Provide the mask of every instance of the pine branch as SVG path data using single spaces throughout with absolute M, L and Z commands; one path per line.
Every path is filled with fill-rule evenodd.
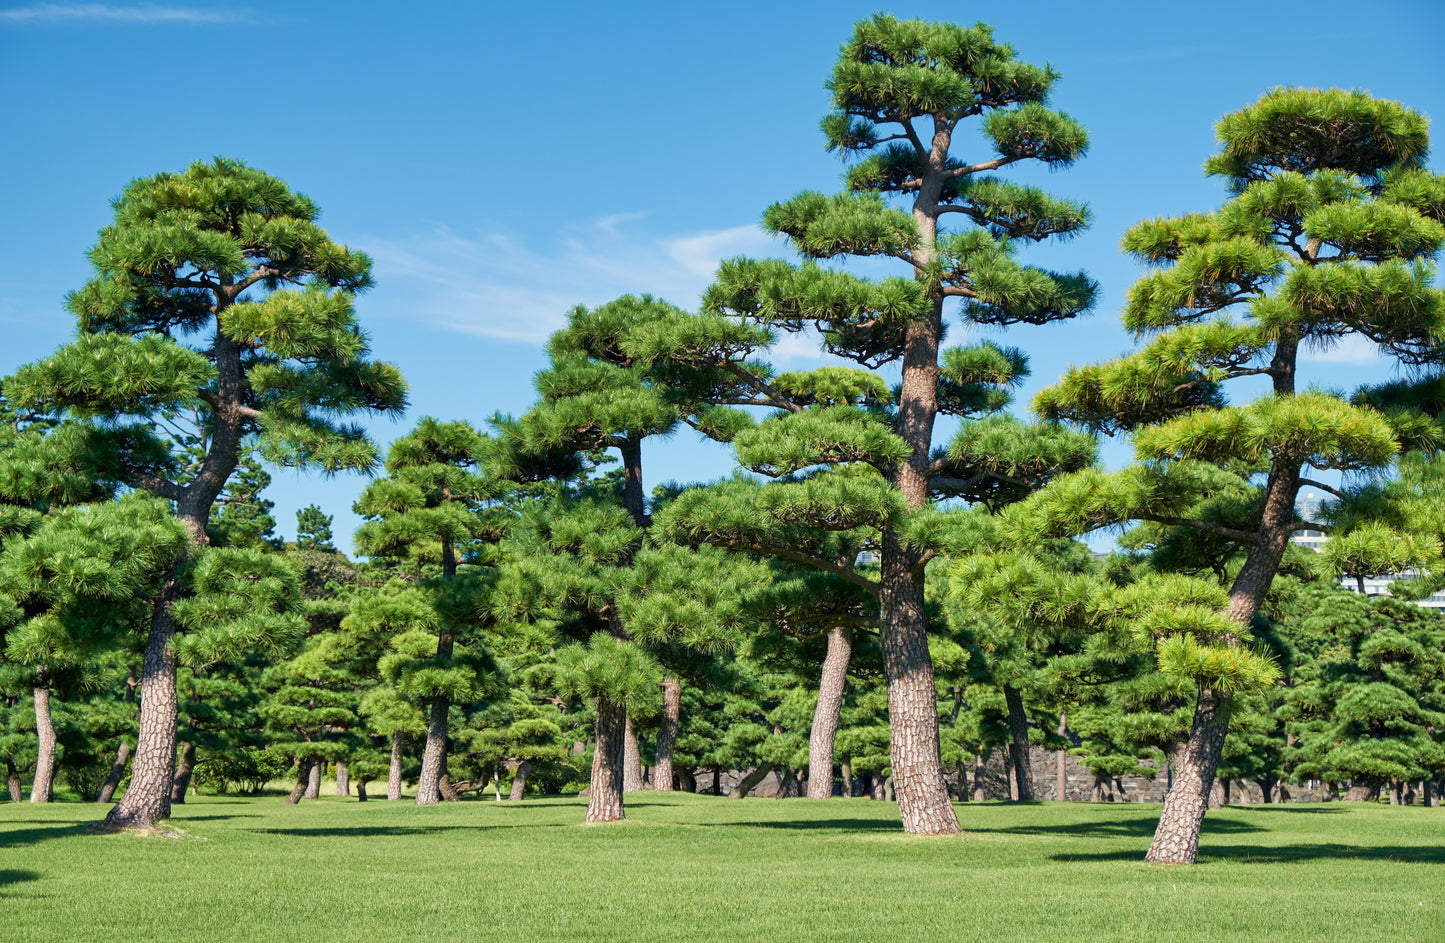
M 1138 519 L 1152 521 L 1172 526 L 1181 526 L 1199 529 L 1245 543 L 1256 544 L 1261 543 L 1261 536 L 1254 532 L 1242 530 L 1212 523 L 1204 520 L 1140 513 Z
M 1299 478 L 1299 484 L 1316 488 L 1326 492 L 1342 500 L 1346 499 L 1347 495 L 1342 491 L 1325 484 L 1316 480 L 1305 478 Z

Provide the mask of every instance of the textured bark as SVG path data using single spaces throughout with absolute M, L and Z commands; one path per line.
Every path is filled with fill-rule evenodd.
M 175 776 L 172 783 L 171 802 L 175 804 L 184 804 L 186 792 L 190 786 L 194 773 L 196 761 L 196 748 L 193 742 L 188 741 L 181 744 L 180 755 Z
M 169 817 L 171 793 L 174 775 L 176 728 L 178 705 L 176 662 L 170 643 L 178 628 L 168 606 L 181 597 L 179 587 L 173 577 L 168 579 L 152 618 L 141 668 L 139 726 L 130 782 L 122 799 L 110 811 L 103 823 L 109 828 L 148 828 Z
M 1353 802 L 1373 802 L 1377 800 L 1381 789 L 1381 783 L 1353 783 L 1344 797 L 1344 801 Z
M 595 723 L 596 745 L 591 773 L 586 821 L 592 823 L 619 821 L 624 819 L 623 761 L 625 733 L 627 720 L 624 709 L 605 698 L 598 698 Z
M 326 763 L 318 760 L 312 764 L 305 790 L 305 799 L 318 799 L 320 794 L 320 787 L 321 779 Z
M 33 690 L 36 727 L 38 738 L 38 751 L 30 798 L 31 803 L 49 803 L 52 798 L 57 743 L 50 705 L 50 692 L 47 672 L 42 668 L 37 671 L 36 685 Z
M 127 740 L 122 739 L 117 749 L 116 756 L 111 769 L 103 784 L 96 802 L 102 804 L 110 802 L 124 775 L 125 770 L 130 761 L 130 746 Z
M 853 776 L 850 758 L 844 757 L 840 763 L 841 795 L 845 798 L 853 798 Z
M 922 573 L 913 573 L 922 558 L 889 529 L 883 535 L 880 625 L 885 676 L 887 680 L 890 734 L 890 756 L 902 825 L 909 834 L 957 834 L 960 830 L 943 778 L 933 670 L 927 642 Z
M 731 796 L 735 798 L 744 798 L 774 770 L 774 763 L 764 763 L 746 776 L 735 786 Z
M 340 797 L 349 797 L 350 793 L 350 782 L 349 769 L 346 763 L 338 762 L 336 765 L 336 795 Z
M 511 786 L 509 796 L 509 801 L 520 801 L 524 799 L 526 785 L 533 763 L 529 760 L 523 760 L 518 763 Z
M 18 771 L 11 760 L 6 759 L 6 779 L 10 800 L 14 802 L 23 802 L 22 781 Z
M 640 750 L 630 718 L 625 722 L 624 733 L 623 786 L 624 792 L 636 792 L 647 788 L 646 781 L 641 762 Z
M 400 800 L 402 796 L 402 777 L 404 761 L 404 747 L 405 735 L 400 731 L 393 733 L 388 780 L 388 800 Z
M 433 805 L 441 800 L 440 782 L 444 758 L 447 750 L 449 699 L 446 695 L 437 695 L 431 699 L 427 736 L 423 754 L 421 771 L 418 779 L 415 805 Z M 438 659 L 450 657 L 452 653 L 451 638 L 444 633 L 438 647 Z
M 656 764 L 652 785 L 655 790 L 671 792 L 674 788 L 674 773 L 673 758 L 680 719 L 681 697 L 681 682 L 677 679 L 668 675 L 662 682 L 663 696 L 663 707 L 656 745 Z
M 285 804 L 298 804 L 306 792 L 313 773 L 316 768 L 316 764 L 314 760 L 303 759 L 299 761 L 297 775 L 297 782 L 285 800 Z
M 1172 787 L 1166 797 L 1157 830 L 1145 861 L 1174 864 L 1191 863 L 1196 859 L 1200 829 L 1208 805 L 1223 744 L 1227 731 L 1228 709 L 1224 699 L 1207 688 L 1200 688 L 1189 739 L 1169 757 L 1173 771 Z
M 851 657 L 852 634 L 849 628 L 840 626 L 829 630 L 827 647 L 819 684 L 819 691 L 809 739 L 809 768 L 807 796 L 811 798 L 828 798 L 832 795 L 834 747 L 849 662 Z
M 1056 761 L 1056 801 L 1067 801 L 1067 749 L 1060 749 L 1057 754 Z M 1067 722 L 1067 711 L 1061 711 L 1059 725 L 1057 733 L 1060 738 L 1066 738 L 1068 733 Z
M 981 751 L 975 756 L 974 767 L 974 800 L 981 802 L 987 799 L 985 784 L 986 762 L 984 755 Z
M 1003 687 L 1007 708 L 1008 722 L 1012 739 L 1010 754 L 1014 783 L 1013 798 L 1018 801 L 1031 801 L 1034 797 L 1033 783 L 1028 736 L 1028 722 L 1020 691 L 1006 683 Z

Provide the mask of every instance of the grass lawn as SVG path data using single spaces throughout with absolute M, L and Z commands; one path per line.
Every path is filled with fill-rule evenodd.
M 1194 940 L 1223 941 L 1445 940 L 1445 809 L 1341 804 L 1233 807 L 1208 814 L 1198 865 L 1172 868 L 1143 865 L 1158 805 L 960 804 L 963 838 L 911 838 L 901 833 L 893 805 L 862 800 L 742 800 L 643 793 L 629 797 L 627 823 L 583 826 L 584 800 L 471 801 L 430 807 L 329 798 L 285 808 L 280 798 L 198 797 L 174 810 L 182 839 L 88 833 L 104 809 L 80 804 L 0 804 L 0 939 L 13 943 L 36 940 L 297 941 L 623 941 L 651 940 L 884 941 L 901 934 L 913 940 Z

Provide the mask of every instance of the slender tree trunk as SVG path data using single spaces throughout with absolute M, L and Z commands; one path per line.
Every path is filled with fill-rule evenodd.
M 1196 859 L 1199 834 L 1211 794 L 1217 767 L 1227 731 L 1228 711 L 1223 699 L 1208 688 L 1200 688 L 1190 738 L 1169 759 L 1174 772 L 1172 786 L 1166 798 L 1154 839 L 1145 860 L 1157 863 L 1191 863 Z
M 298 804 L 308 789 L 308 785 L 316 766 L 316 761 L 311 759 L 303 759 L 299 761 L 296 784 L 285 800 L 285 804 Z
M 832 796 L 834 749 L 848 667 L 851 656 L 852 632 L 848 627 L 839 626 L 831 629 L 828 634 L 827 649 L 820 678 L 818 698 L 810 732 L 809 749 L 809 771 L 807 793 L 808 798 L 824 799 Z
M 624 792 L 631 792 L 640 791 L 647 788 L 641 762 L 640 750 L 632 723 L 629 717 L 624 725 L 624 745 L 623 786 Z
M 1015 798 L 1019 801 L 1033 801 L 1034 795 L 1028 736 L 1028 722 L 1020 691 L 1011 685 L 1005 684 L 1004 689 L 1009 725 L 1012 738 L 1012 748 L 1011 752 L 1015 781 L 1017 785 Z
M 172 804 L 184 804 L 186 792 L 190 786 L 194 773 L 196 761 L 196 748 L 193 742 L 188 741 L 181 744 L 180 757 L 172 786 L 171 799 Z
M 20 774 L 11 760 L 6 759 L 6 779 L 10 800 L 17 803 L 23 801 L 22 784 Z
M 624 744 L 627 721 L 625 710 L 604 697 L 597 699 L 595 731 L 597 741 L 592 766 L 586 822 L 591 823 L 618 821 L 625 819 L 623 779 Z
M 31 803 L 49 803 L 52 799 L 53 782 L 56 758 L 56 735 L 51 714 L 49 679 L 47 671 L 43 668 L 37 670 L 36 684 L 33 690 L 36 727 L 39 742 L 35 770 L 30 797 Z
M 397 731 L 392 736 L 391 752 L 388 779 L 388 799 L 393 801 L 402 799 L 402 779 L 404 760 L 404 733 Z
M 678 781 L 679 787 L 681 791 L 693 794 L 697 793 L 697 783 L 694 769 L 685 767 L 677 768 L 676 774 Z
M 723 771 L 721 766 L 717 766 L 713 768 L 713 778 L 711 786 L 711 795 L 720 797 L 722 795 L 721 782 Z
M 340 797 L 349 797 L 350 793 L 350 782 L 349 769 L 347 764 L 339 761 L 336 765 L 336 795 Z
M 314 800 L 319 798 L 321 777 L 325 766 L 325 761 L 317 760 L 312 765 L 305 790 L 305 798 Z
M 986 762 L 983 752 L 981 751 L 975 755 L 974 768 L 974 800 L 980 802 L 985 801 L 987 797 L 985 781 L 986 767 Z
M 1058 752 L 1056 760 L 1056 793 L 1055 800 L 1060 801 L 1067 801 L 1067 748 L 1061 748 Z M 1068 733 L 1067 722 L 1067 711 L 1063 710 L 1060 714 L 1060 719 L 1057 733 L 1059 737 L 1066 738 Z
M 1227 778 L 1221 779 L 1222 797 L 1221 805 L 1227 805 L 1231 804 L 1231 781 Z
M 681 684 L 678 679 L 669 675 L 662 680 L 663 698 L 663 707 L 656 745 L 656 766 L 652 785 L 655 790 L 672 791 L 674 787 L 674 751 L 680 720 L 681 694 Z
M 736 798 L 746 798 L 750 792 L 768 776 L 776 767 L 771 763 L 764 763 L 740 780 L 733 790 L 732 796 Z
M 358 779 L 356 784 L 358 800 L 360 802 L 368 802 L 367 785 L 368 779 Z
M 523 801 L 525 794 L 525 790 L 528 778 L 533 765 L 532 760 L 522 760 L 518 764 L 511 786 L 509 796 L 509 801 Z
M 426 742 L 423 755 L 421 772 L 418 779 L 415 805 L 435 805 L 441 798 L 440 785 L 443 763 L 447 749 L 449 698 L 445 695 L 436 695 L 431 700 Z M 452 651 L 451 638 L 445 635 L 438 648 L 438 658 L 450 657 Z
M 130 744 L 122 737 L 116 753 L 116 757 L 98 796 L 97 803 L 105 804 L 110 802 L 123 777 L 130 758 Z
M 851 764 L 851 758 L 846 756 L 841 758 L 840 766 L 841 794 L 844 798 L 853 798 L 853 776 Z

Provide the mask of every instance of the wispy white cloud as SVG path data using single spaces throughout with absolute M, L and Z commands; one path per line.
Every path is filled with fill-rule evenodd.
M 1313 362 L 1360 366 L 1374 365 L 1385 361 L 1377 345 L 1358 335 L 1348 335 L 1335 344 L 1325 348 L 1315 347 L 1302 351 L 1301 359 Z
M 146 4 L 131 5 L 38 3 L 28 6 L 0 11 L 0 22 L 17 23 L 60 22 L 169 23 L 214 23 L 235 21 L 238 17 L 234 13 Z
M 709 232 L 664 236 L 649 235 L 630 225 L 643 214 L 620 214 L 570 227 L 542 245 L 533 245 L 505 232 L 465 234 L 445 226 L 404 240 L 356 239 L 374 258 L 378 287 L 371 301 L 401 315 L 467 334 L 537 344 L 565 323 L 566 313 L 577 304 L 597 305 L 624 294 L 652 294 L 686 309 L 695 309 L 720 260 L 737 255 L 775 255 L 782 247 L 757 226 L 750 225 Z

